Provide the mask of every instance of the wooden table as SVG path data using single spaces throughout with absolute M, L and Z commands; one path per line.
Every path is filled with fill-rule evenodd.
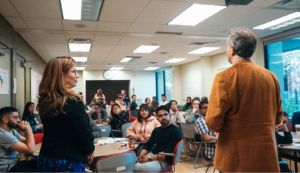
M 113 143 L 109 143 L 105 145 L 101 146 L 97 146 L 96 144 L 94 152 L 94 157 L 97 158 L 108 155 L 122 153 L 133 149 L 129 149 L 129 147 L 119 150 L 121 144 L 119 142 L 115 142 Z M 38 144 L 36 144 L 34 150 L 34 156 L 38 156 L 42 143 Z M 99 138 L 95 138 L 94 142 L 98 142 L 98 140 L 104 140 L 108 138 L 109 137 L 101 137 Z M 137 147 L 138 145 L 134 146 Z
M 284 150 L 294 152 L 294 155 L 293 156 L 291 155 L 290 159 L 294 161 L 295 168 L 295 172 L 298 172 L 298 168 L 297 164 L 299 159 L 297 156 L 297 152 L 300 152 L 300 133 L 292 132 L 291 131 L 293 138 L 294 141 L 298 140 L 297 141 L 297 142 L 292 143 L 294 144 L 288 145 L 283 145 L 279 144 L 278 147 L 279 150 Z M 280 135 L 283 135 L 283 132 L 279 132 Z

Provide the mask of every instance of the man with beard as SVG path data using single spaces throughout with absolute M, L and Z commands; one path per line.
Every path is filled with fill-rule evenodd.
M 29 154 L 33 154 L 34 150 L 34 146 L 35 144 L 32 130 L 29 123 L 25 121 L 21 122 L 18 114 L 18 110 L 12 107 L 5 107 L 0 109 L 0 165 L 0 172 L 6 172 L 10 170 L 14 166 L 18 163 L 18 152 L 23 153 Z M 25 137 L 21 136 L 15 129 L 25 132 Z
M 172 156 L 166 156 L 157 154 L 160 152 L 167 153 L 173 153 L 176 146 L 182 139 L 182 134 L 180 130 L 176 125 L 170 124 L 169 108 L 164 105 L 157 108 L 156 112 L 157 116 L 157 120 L 161 123 L 161 127 L 158 127 L 154 129 L 151 136 L 147 142 L 144 146 L 143 149 L 138 157 L 138 162 L 135 166 L 134 171 L 139 172 L 159 172 L 164 170 L 172 165 Z M 159 160 L 162 164 L 160 166 Z

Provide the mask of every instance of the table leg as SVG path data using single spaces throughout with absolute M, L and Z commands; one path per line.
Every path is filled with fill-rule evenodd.
M 294 151 L 294 155 L 295 161 L 294 159 L 295 168 L 295 172 L 298 172 L 297 159 L 297 151 Z

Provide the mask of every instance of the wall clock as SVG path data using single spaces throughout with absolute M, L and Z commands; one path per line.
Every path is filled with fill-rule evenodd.
M 103 74 L 104 78 L 107 80 L 111 80 L 113 77 L 113 71 L 109 70 L 105 70 Z

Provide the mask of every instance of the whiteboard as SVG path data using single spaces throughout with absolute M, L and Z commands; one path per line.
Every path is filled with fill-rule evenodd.
M 42 79 L 42 75 L 38 72 L 32 69 L 31 68 L 30 74 L 31 72 L 31 102 L 35 103 L 35 106 L 37 106 L 38 100 L 37 98 L 39 90 L 39 86 Z M 35 109 L 35 113 L 37 114 L 38 113 Z
M 201 98 L 202 96 L 202 90 L 201 79 L 196 81 L 190 82 L 184 82 L 182 85 L 182 91 L 183 89 L 182 97 L 185 101 L 187 97 L 192 97 L 190 98 L 199 97 Z

